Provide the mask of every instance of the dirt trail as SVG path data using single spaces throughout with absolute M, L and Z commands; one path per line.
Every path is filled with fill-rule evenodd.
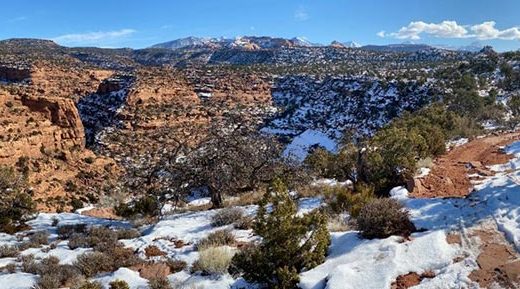
M 506 163 L 511 157 L 503 152 L 501 148 L 502 147 L 520 139 L 520 132 L 515 132 L 498 135 L 493 135 L 478 139 L 473 140 L 466 144 L 453 149 L 443 156 L 436 159 L 430 173 L 426 177 L 420 178 L 416 178 L 413 183 L 413 190 L 410 196 L 418 198 L 445 197 L 466 197 L 472 190 L 471 180 L 481 177 L 489 176 L 494 174 L 486 166 Z
M 505 154 L 501 148 L 515 141 L 520 139 L 520 132 L 497 134 L 474 140 L 466 144 L 453 149 L 445 155 L 435 160 L 431 172 L 425 177 L 415 179 L 413 191 L 411 195 L 418 198 L 447 197 L 466 197 L 472 190 L 472 182 L 495 174 L 487 167 L 491 165 L 504 164 L 512 157 Z M 451 244 L 459 244 L 467 254 L 474 254 L 478 269 L 472 272 L 468 277 L 473 281 L 479 284 L 481 288 L 520 288 L 520 255 L 511 244 L 498 229 L 497 225 L 491 218 L 486 221 L 475 223 L 468 227 L 464 227 L 449 234 L 446 241 Z M 402 276 L 402 281 L 412 279 L 411 276 Z M 453 261 L 458 262 L 462 261 L 464 256 Z

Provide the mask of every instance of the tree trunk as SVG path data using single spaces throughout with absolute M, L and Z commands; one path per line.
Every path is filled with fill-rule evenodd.
M 211 197 L 212 207 L 215 208 L 222 208 L 224 204 L 223 203 L 223 198 L 221 192 L 212 188 L 209 188 Z

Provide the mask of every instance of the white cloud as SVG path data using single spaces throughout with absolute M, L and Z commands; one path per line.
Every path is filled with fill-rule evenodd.
M 309 16 L 306 10 L 303 6 L 301 6 L 297 8 L 294 14 L 294 19 L 298 21 L 305 21 L 309 19 Z
M 469 32 L 462 26 L 461 26 L 454 21 L 444 21 L 438 24 L 434 23 L 426 23 L 422 21 L 415 21 L 417 22 L 412 22 L 407 26 L 401 28 L 398 32 L 393 33 L 389 34 L 399 39 L 409 39 L 416 40 L 421 38 L 420 35 L 423 34 L 427 34 L 435 37 L 446 38 L 462 38 Z
M 460 25 L 455 21 L 450 21 L 446 20 L 439 23 L 428 23 L 421 21 L 415 21 L 401 28 L 396 32 L 391 33 L 379 32 L 377 35 L 381 37 L 392 37 L 400 39 L 407 39 L 416 40 L 421 39 L 421 35 L 426 35 L 441 38 L 476 38 L 482 40 L 496 39 L 511 40 L 520 40 L 520 27 L 513 27 L 503 30 L 495 28 L 496 23 L 493 21 L 489 21 L 474 25 Z
M 520 40 L 520 27 L 514 27 L 507 29 L 503 30 L 499 30 L 495 27 L 496 23 L 493 21 L 488 21 L 481 24 L 475 25 L 471 27 L 471 31 L 473 32 L 475 37 L 481 40 L 495 39 L 512 40 Z
M 383 30 L 379 32 L 376 34 L 378 37 L 384 38 L 386 36 L 386 32 Z
M 99 42 L 117 39 L 125 37 L 131 35 L 137 31 L 133 29 L 122 29 L 115 31 L 103 31 L 83 33 L 73 34 L 69 34 L 58 36 L 52 39 L 53 40 L 61 44 L 73 44 L 77 45 L 98 43 Z

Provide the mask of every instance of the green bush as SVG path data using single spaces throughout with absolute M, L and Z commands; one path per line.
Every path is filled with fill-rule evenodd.
M 121 203 L 115 206 L 114 210 L 117 215 L 126 218 L 131 218 L 139 215 L 141 216 L 150 217 L 159 215 L 161 207 L 159 201 L 153 196 L 145 196 L 140 198 L 129 203 Z
M 16 232 L 19 228 L 23 226 L 27 220 L 31 219 L 36 213 L 36 208 L 31 196 L 28 192 L 27 186 L 26 177 L 17 173 L 14 168 L 10 167 L 0 166 L 0 231 L 12 233 Z
M 243 274 L 244 278 L 250 282 L 260 283 L 270 288 L 294 288 L 299 280 L 298 273 L 304 269 L 310 269 L 323 262 L 330 242 L 330 238 L 327 228 L 327 220 L 326 215 L 318 211 L 314 211 L 303 216 L 297 215 L 297 205 L 290 196 L 286 186 L 278 179 L 268 191 L 260 203 L 253 231 L 263 239 L 260 244 L 237 253 L 233 258 L 229 271 L 233 274 Z M 267 209 L 270 203 L 270 210 Z
M 358 216 L 359 212 L 364 205 L 369 201 L 375 197 L 374 190 L 373 188 L 369 186 L 362 183 L 357 183 L 354 190 L 346 187 L 336 186 L 329 187 L 325 188 L 324 192 L 325 202 L 333 214 L 338 214 L 347 212 L 354 218 Z
M 362 208 L 357 219 L 357 224 L 362 236 L 369 239 L 378 238 L 385 238 L 394 235 L 399 235 L 405 237 L 407 237 L 416 230 L 414 224 L 410 221 L 408 211 L 405 210 L 399 202 L 393 199 L 385 198 L 374 199 Z

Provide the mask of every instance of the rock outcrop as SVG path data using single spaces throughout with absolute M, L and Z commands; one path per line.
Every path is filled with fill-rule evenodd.
M 28 79 L 30 79 L 31 75 L 31 71 L 30 67 L 22 65 L 0 65 L 0 80 L 11 82 L 17 82 L 22 81 Z

